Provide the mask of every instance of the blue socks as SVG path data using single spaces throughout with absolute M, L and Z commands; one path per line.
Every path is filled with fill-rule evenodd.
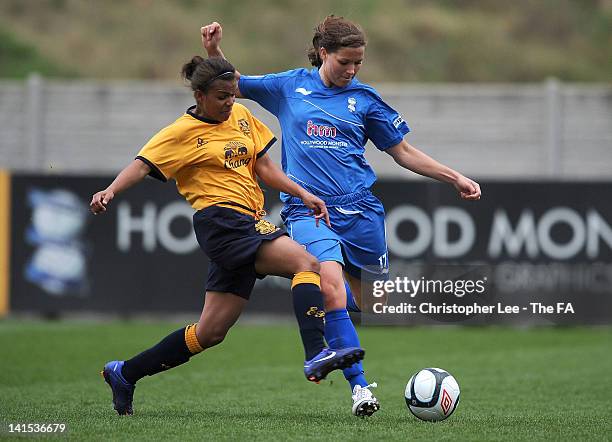
M 325 318 L 325 337 L 331 349 L 345 348 L 350 347 L 360 347 L 359 339 L 353 324 L 346 309 L 338 309 L 326 313 Z M 349 384 L 350 382 L 351 392 L 356 384 L 363 387 L 368 386 L 361 361 L 342 371 Z
M 345 279 L 344 283 L 346 291 L 347 297 L 346 303 L 346 307 L 349 312 L 361 312 L 361 310 L 357 304 L 351 290 L 349 283 Z

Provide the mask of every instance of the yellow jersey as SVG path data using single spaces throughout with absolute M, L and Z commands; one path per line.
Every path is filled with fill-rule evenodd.
M 215 204 L 229 206 L 243 213 L 251 214 L 263 209 L 264 198 L 255 173 L 255 164 L 258 158 L 264 155 L 276 140 L 270 129 L 252 115 L 248 109 L 240 104 L 234 103 L 229 120 L 222 122 L 211 121 L 195 114 L 195 106 L 190 107 L 184 115 L 158 133 L 141 149 L 136 158 L 141 160 L 151 167 L 150 175 L 165 182 L 169 179 L 174 179 L 180 193 L 197 211 Z

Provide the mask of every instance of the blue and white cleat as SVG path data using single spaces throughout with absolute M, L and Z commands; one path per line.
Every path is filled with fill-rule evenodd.
M 348 348 L 332 350 L 328 348 L 323 349 L 319 354 L 304 363 L 304 374 L 308 380 L 317 383 L 325 378 L 331 372 L 338 369 L 344 369 L 349 367 L 363 359 L 365 355 L 365 351 L 357 347 L 348 347 Z
M 380 405 L 377 399 L 373 395 L 370 389 L 378 387 L 375 382 L 364 387 L 359 385 L 355 385 L 352 396 L 353 401 L 352 412 L 355 416 L 363 417 L 370 416 L 380 409 Z
M 119 415 L 132 415 L 133 413 L 132 405 L 133 399 L 133 394 L 135 389 L 135 385 L 131 384 L 124 379 L 121 371 L 125 361 L 112 361 L 107 363 L 101 373 L 105 380 L 112 390 L 114 408 Z

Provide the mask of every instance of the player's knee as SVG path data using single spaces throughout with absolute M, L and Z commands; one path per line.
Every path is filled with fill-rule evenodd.
M 307 258 L 306 264 L 308 268 L 308 272 L 309 271 L 317 273 L 320 273 L 320 264 L 317 258 L 308 253 L 306 254 Z
M 203 326 L 204 330 L 200 333 L 198 333 L 198 340 L 203 348 L 209 348 L 219 344 L 224 340 L 228 330 L 224 328 L 215 327 L 211 328 L 204 328 Z
M 345 295 L 343 280 L 341 285 L 338 281 L 322 278 L 321 283 L 321 290 L 326 308 L 326 310 L 337 308 L 341 308 L 342 304 L 346 305 L 346 293 Z
M 203 337 L 203 342 L 199 342 L 203 348 L 209 348 L 215 346 L 219 344 L 224 340 L 225 336 L 225 334 L 210 334 Z
M 226 333 L 217 333 L 212 335 L 211 336 L 209 342 L 210 343 L 209 346 L 210 347 L 220 344 L 225 339 Z
M 320 264 L 316 258 L 309 253 L 304 252 L 301 256 L 297 257 L 297 270 L 293 273 L 305 272 L 309 272 L 320 273 Z

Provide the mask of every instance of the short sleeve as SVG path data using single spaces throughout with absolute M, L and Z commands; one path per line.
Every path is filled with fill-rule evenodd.
M 274 115 L 278 116 L 279 110 L 279 106 L 282 96 L 282 86 L 291 78 L 289 75 L 291 71 L 281 73 L 258 76 L 249 76 L 241 75 L 239 82 L 239 89 L 242 96 L 248 99 L 255 101 Z
M 251 136 L 254 143 L 255 149 L 256 158 L 259 158 L 266 154 L 269 149 L 277 140 L 275 136 L 271 130 L 263 123 L 259 120 L 253 116 L 251 116 L 253 129 L 251 133 Z
M 151 176 L 165 182 L 168 178 L 173 178 L 181 167 L 181 162 L 176 153 L 178 147 L 178 143 L 174 131 L 167 127 L 159 132 L 148 141 L 135 158 L 144 162 L 151 167 Z
M 385 103 L 380 97 L 376 96 L 369 108 L 366 116 L 365 125 L 366 133 L 369 138 L 379 150 L 383 151 L 400 143 L 404 136 L 410 132 L 410 128 L 399 113 Z

